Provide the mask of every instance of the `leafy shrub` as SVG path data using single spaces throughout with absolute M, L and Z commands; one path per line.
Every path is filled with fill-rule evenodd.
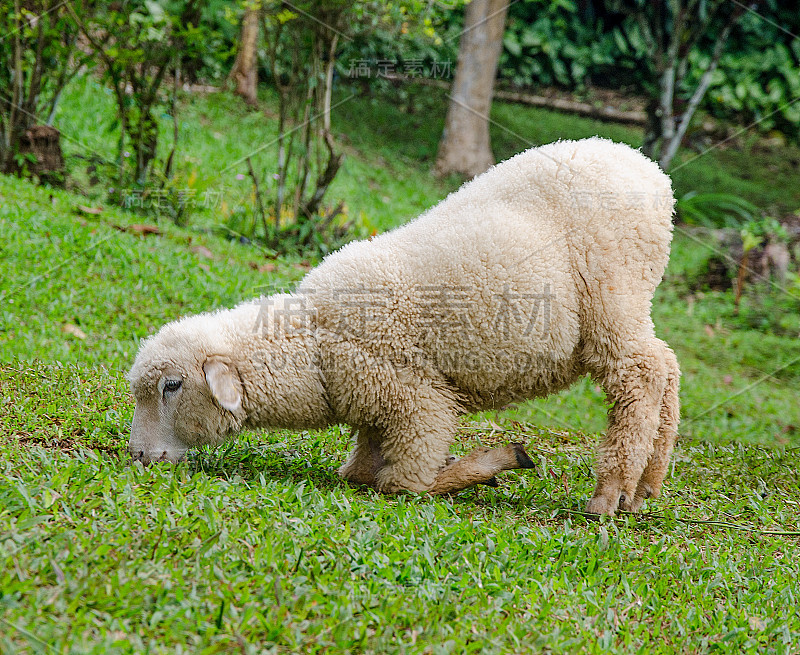
M 351 39 L 342 43 L 337 54 L 337 72 L 341 81 L 352 84 L 364 91 L 377 91 L 392 96 L 400 102 L 410 104 L 414 101 L 413 92 L 409 85 L 392 78 L 401 78 L 404 82 L 423 77 L 448 80 L 455 74 L 463 12 L 453 12 L 451 7 L 441 7 L 433 3 L 424 3 L 415 9 L 415 1 L 410 2 L 386 3 L 377 11 L 367 11 L 370 2 L 362 2 L 358 8 L 358 23 Z
M 35 125 L 52 122 L 63 89 L 82 68 L 90 65 L 90 58 L 78 46 L 78 28 L 72 15 L 64 2 L 52 6 L 42 0 L 33 0 L 23 3 L 6 2 L 0 7 L 0 101 L 0 172 L 17 174 L 27 177 L 37 169 L 37 153 L 26 133 Z M 38 176 L 42 181 L 61 182 L 61 171 L 55 167 Z
M 756 11 L 745 14 L 734 32 L 716 71 L 703 106 L 708 111 L 716 116 L 749 123 L 759 121 L 757 128 L 763 132 L 778 128 L 795 141 L 799 136 L 800 106 L 793 102 L 800 97 L 800 42 L 794 35 L 800 31 L 800 15 L 794 7 L 776 0 L 767 0 L 758 4 Z M 693 52 L 691 59 L 691 76 L 699 76 L 707 63 L 705 58 Z
M 323 215 L 298 220 L 291 216 L 284 214 L 279 222 L 275 220 L 274 214 L 268 213 L 265 226 L 255 208 L 243 205 L 236 208 L 228 214 L 222 227 L 226 235 L 250 241 L 257 241 L 273 252 L 292 253 L 314 258 L 324 256 L 355 239 L 366 238 L 371 232 L 363 216 L 356 220 L 349 218 L 346 206 L 342 202 L 334 208 L 323 208 Z
M 713 115 L 723 118 L 734 116 L 746 122 L 758 122 L 759 131 L 777 129 L 797 139 L 800 122 L 800 103 L 791 101 L 800 97 L 800 42 L 795 41 L 789 46 L 779 42 L 757 55 L 748 51 L 730 53 L 723 56 L 718 70 L 714 73 L 704 108 Z M 692 67 L 698 76 L 707 63 L 707 56 L 698 53 L 692 56 Z
M 733 194 L 721 193 L 699 193 L 692 191 L 677 199 L 676 210 L 679 217 L 685 224 L 714 228 L 738 228 L 747 223 L 757 220 L 760 213 L 757 207 L 744 199 Z
M 104 79 L 114 92 L 120 129 L 118 184 L 120 188 L 131 182 L 144 187 L 149 182 L 152 164 L 156 158 L 159 132 L 155 109 L 162 100 L 160 90 L 168 73 L 177 74 L 182 58 L 202 50 L 207 34 L 199 23 L 201 17 L 198 0 L 144 0 L 124 0 L 106 5 L 100 3 L 96 12 L 89 11 L 95 6 L 85 0 L 75 3 L 74 15 L 82 33 L 96 58 L 103 66 Z M 132 149 L 130 170 L 126 170 L 125 147 Z
M 499 70 L 501 78 L 517 86 L 554 85 L 578 89 L 583 88 L 591 75 L 597 75 L 615 64 L 622 54 L 614 31 L 604 29 L 603 21 L 592 15 L 591 5 L 586 5 L 582 14 L 573 0 L 537 0 L 511 5 L 509 15 L 503 41 L 504 48 L 500 61 Z

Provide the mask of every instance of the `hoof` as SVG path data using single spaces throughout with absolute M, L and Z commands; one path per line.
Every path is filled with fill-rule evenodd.
M 640 482 L 637 489 L 630 511 L 636 512 L 640 510 L 645 500 L 651 498 L 658 498 L 660 495 L 660 490 L 655 491 L 649 483 L 644 483 Z
M 617 508 L 618 502 L 611 501 L 607 498 L 601 496 L 597 497 L 593 497 L 587 504 L 585 510 L 588 513 L 602 515 L 608 515 L 612 516 Z
M 624 491 L 620 496 L 618 504 L 619 509 L 623 511 L 635 511 L 634 507 L 636 503 L 636 499 L 635 496 L 628 496 Z
M 637 494 L 634 498 L 629 511 L 634 512 L 638 512 L 641 508 L 644 502 L 645 498 Z
M 511 445 L 514 450 L 517 462 L 520 469 L 530 469 L 536 466 L 527 453 L 524 448 L 524 444 L 520 443 L 515 443 Z

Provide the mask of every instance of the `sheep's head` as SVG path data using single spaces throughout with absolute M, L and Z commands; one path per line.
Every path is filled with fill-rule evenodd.
M 219 443 L 231 432 L 239 428 L 245 415 L 242 406 L 243 387 L 235 366 L 228 357 L 213 352 L 202 333 L 188 320 L 164 326 L 159 333 L 144 343 L 128 376 L 136 402 L 129 444 L 129 450 L 133 458 L 146 464 L 157 461 L 178 462 L 190 447 Z

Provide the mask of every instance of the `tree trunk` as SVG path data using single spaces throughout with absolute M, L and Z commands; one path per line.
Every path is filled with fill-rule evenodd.
M 24 174 L 36 176 L 40 182 L 45 182 L 55 186 L 63 185 L 64 163 L 60 142 L 60 132 L 55 128 L 44 125 L 33 125 L 25 131 L 18 141 L 18 150 L 15 154 L 19 156 L 9 158 L 2 172 L 10 174 L 20 175 Z
M 259 9 L 257 5 L 250 5 L 246 10 L 243 18 L 240 44 L 235 62 L 229 77 L 234 80 L 236 86 L 234 93 L 242 97 L 248 105 L 255 106 L 257 102 L 257 47 L 259 28 Z
M 473 0 L 466 6 L 464 25 L 459 47 L 458 61 L 442 138 L 439 148 L 435 170 L 437 176 L 458 173 L 471 178 L 485 171 L 494 163 L 489 134 L 489 115 L 509 0 Z

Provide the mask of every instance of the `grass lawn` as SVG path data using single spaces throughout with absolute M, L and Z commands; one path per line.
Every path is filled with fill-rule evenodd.
M 249 433 L 217 451 L 200 450 L 178 466 L 130 467 L 124 453 L 134 405 L 123 378 L 141 339 L 177 316 L 223 306 L 293 284 L 309 266 L 296 254 L 268 258 L 262 250 L 201 230 L 219 219 L 225 208 L 197 212 L 189 229 L 159 222 L 160 235 L 141 235 L 143 217 L 107 207 L 96 216 L 78 208 L 102 201 L 77 170 L 74 178 L 93 199 L 0 176 L 0 652 L 195 652 L 433 652 L 797 653 L 800 642 L 797 571 L 800 554 L 800 440 L 798 303 L 786 294 L 751 288 L 737 316 L 731 294 L 697 287 L 710 250 L 690 231 L 678 230 L 667 275 L 653 306 L 657 329 L 678 353 L 684 375 L 682 436 L 664 495 L 641 515 L 595 521 L 579 512 L 593 488 L 593 447 L 604 424 L 603 394 L 589 379 L 557 397 L 465 419 L 458 448 L 525 440 L 537 468 L 503 476 L 500 488 L 471 490 L 451 498 L 387 497 L 342 483 L 334 473 L 349 446 L 349 427 L 302 433 Z M 456 181 L 434 182 L 429 173 L 444 115 L 441 97 L 429 94 L 410 115 L 383 101 L 357 98 L 342 103 L 334 118 L 349 157 L 330 195 L 371 228 L 387 229 L 412 217 L 456 187 Z M 180 115 L 185 136 L 178 172 L 199 189 L 221 189 L 228 208 L 248 193 L 248 182 L 236 179 L 238 159 L 274 136 L 274 120 L 250 113 L 226 94 L 187 99 Z M 799 185 L 768 183 L 792 176 L 784 156 L 755 146 L 766 172 L 740 177 L 746 152 L 715 151 L 679 169 L 675 188 L 732 191 L 780 211 L 800 206 Z M 636 143 L 635 130 L 499 103 L 493 112 L 495 149 L 501 159 L 533 143 L 599 133 Z M 109 98 L 89 79 L 67 92 L 57 125 L 68 137 L 66 152 L 114 158 Z M 264 151 L 255 165 L 267 171 L 272 154 Z

